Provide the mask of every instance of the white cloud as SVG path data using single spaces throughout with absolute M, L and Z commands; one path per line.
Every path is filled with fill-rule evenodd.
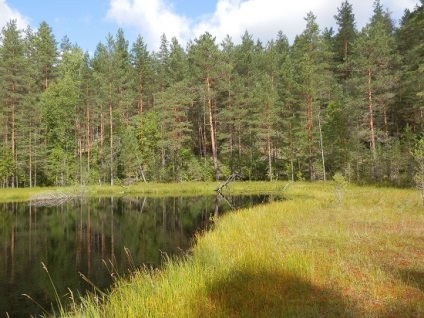
M 2 28 L 11 20 L 15 19 L 17 20 L 17 24 L 19 29 L 25 29 L 29 24 L 29 20 L 16 10 L 12 9 L 6 2 L 5 0 L 0 0 L 0 28 Z
M 337 28 L 333 17 L 344 0 L 289 0 L 218 0 L 214 12 L 208 15 L 189 18 L 176 12 L 171 4 L 165 0 L 111 0 L 108 14 L 108 18 L 124 26 L 135 27 L 144 38 L 151 49 L 158 50 L 160 37 L 164 32 L 169 39 L 175 35 L 183 44 L 207 31 L 216 36 L 219 43 L 228 33 L 237 44 L 246 29 L 255 39 L 259 38 L 263 43 L 275 37 L 280 29 L 291 41 L 304 30 L 305 26 L 304 16 L 311 10 L 317 17 L 317 21 L 321 29 L 328 27 Z M 353 7 L 358 29 L 362 28 L 368 21 L 372 14 L 373 0 L 349 0 Z M 418 0 L 381 0 L 381 3 L 393 13 L 392 18 L 398 21 L 403 14 L 405 8 L 413 9 Z
M 107 14 L 108 18 L 117 22 L 121 25 L 128 26 L 133 26 L 139 29 L 148 44 L 153 46 L 156 49 L 159 45 L 161 35 L 165 33 L 168 39 L 175 37 L 181 40 L 189 38 L 191 32 L 189 28 L 191 23 L 187 18 L 174 12 L 172 6 L 161 0 L 111 0 L 109 10 Z

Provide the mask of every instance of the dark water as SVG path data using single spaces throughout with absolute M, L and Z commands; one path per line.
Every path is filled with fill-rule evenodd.
M 127 275 L 132 269 L 144 265 L 156 267 L 160 266 L 165 256 L 182 254 L 192 245 L 194 233 L 207 229 L 210 225 L 211 216 L 230 210 L 230 204 L 234 207 L 244 207 L 268 201 L 268 196 L 240 196 L 227 199 L 209 196 L 202 197 L 130 198 L 87 198 L 68 202 L 52 207 L 36 207 L 26 203 L 0 203 L 0 317 L 25 317 L 42 314 L 44 309 L 49 312 L 56 309 L 55 287 L 63 305 L 70 300 L 70 289 L 76 299 L 88 291 L 95 292 L 94 287 L 81 277 L 80 272 L 99 289 L 106 290 L 112 285 L 113 277 Z M 22 294 L 28 294 L 38 305 Z

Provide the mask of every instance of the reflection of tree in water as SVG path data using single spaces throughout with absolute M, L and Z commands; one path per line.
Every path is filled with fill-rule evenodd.
M 12 317 L 27 316 L 41 313 L 40 309 L 21 295 L 26 293 L 48 310 L 55 301 L 54 292 L 47 275 L 40 264 L 44 262 L 64 304 L 68 299 L 68 288 L 74 292 L 94 291 L 93 287 L 83 280 L 78 273 L 80 272 L 101 289 L 107 289 L 113 281 L 112 276 L 123 276 L 136 266 L 146 265 L 156 267 L 161 265 L 165 254 L 169 256 L 182 253 L 190 247 L 194 234 L 208 227 L 211 215 L 224 213 L 230 209 L 227 203 L 220 201 L 214 196 L 197 197 L 139 198 L 75 198 L 57 206 L 35 206 L 22 203 L 0 203 L 0 254 L 0 312 L 8 312 Z M 233 197 L 229 199 L 240 207 L 262 199 L 250 197 Z

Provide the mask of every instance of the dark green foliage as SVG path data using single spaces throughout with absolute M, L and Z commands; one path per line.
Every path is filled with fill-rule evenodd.
M 389 11 L 376 0 L 370 22 L 361 30 L 357 30 L 353 7 L 348 1 L 343 1 L 335 11 L 337 30 L 327 29 L 321 32 L 313 12 L 307 14 L 305 28 L 291 45 L 280 30 L 275 40 L 264 43 L 246 31 L 237 45 L 228 35 L 219 45 L 213 35 L 207 32 L 190 42 L 185 50 L 174 37 L 169 41 L 164 33 L 158 52 L 149 52 L 142 38 L 138 37 L 130 48 L 122 30 L 107 36 L 104 43 L 99 43 L 93 57 L 83 52 L 66 37 L 58 45 L 48 24 L 42 21 L 37 31 L 17 29 L 16 21 L 10 21 L 2 30 L 0 45 L 0 180 L 2 187 L 126 182 L 132 180 L 171 181 L 224 179 L 236 171 L 247 180 L 310 180 L 327 179 L 327 175 L 342 173 L 346 179 L 361 182 L 375 181 L 407 186 L 414 185 L 415 169 L 412 150 L 423 129 L 424 67 L 423 4 L 405 13 L 398 28 L 392 21 Z

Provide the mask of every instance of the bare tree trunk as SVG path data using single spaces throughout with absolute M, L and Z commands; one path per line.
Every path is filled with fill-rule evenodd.
M 142 80 L 143 79 L 139 78 L 139 85 L 138 108 L 138 112 L 140 115 L 143 111 L 143 87 Z
M 386 139 L 388 136 L 388 123 L 387 116 L 386 103 L 384 99 L 382 101 L 382 112 L 383 116 L 384 132 Z
M 110 183 L 112 187 L 114 184 L 113 165 L 114 164 L 113 153 L 113 111 L 112 104 L 110 101 L 109 108 L 109 115 L 110 135 Z
M 211 95 L 210 90 L 210 86 L 209 75 L 206 79 L 207 88 L 208 110 L 209 117 L 210 131 L 211 144 L 213 160 L 215 179 L 217 181 L 219 177 L 218 172 L 218 166 L 217 153 L 215 137 L 215 131 L 213 117 L 213 108 Z
M 32 188 L 32 133 L 30 130 L 29 137 L 29 187 Z
M 272 156 L 271 143 L 269 131 L 268 130 L 267 137 L 267 144 L 268 158 L 269 164 L 268 162 L 269 168 L 269 173 L 268 171 L 269 176 L 269 180 L 272 181 L 273 181 L 273 177 L 272 162 Z
M 373 159 L 375 160 L 377 156 L 376 155 L 375 133 L 374 128 L 373 107 L 374 109 L 373 102 L 373 98 L 371 84 L 371 71 L 369 68 L 368 73 L 368 99 L 369 119 L 370 139 L 370 146 L 372 154 Z
M 12 108 L 11 129 L 11 146 L 12 160 L 14 164 L 16 161 L 16 155 L 15 151 L 16 147 L 15 142 L 15 120 L 16 102 L 15 98 L 16 88 L 15 81 L 12 85 Z M 16 173 L 15 168 L 15 164 L 13 168 L 12 184 L 12 188 L 16 187 L 15 186 L 15 177 Z
M 308 95 L 306 100 L 307 104 L 307 112 L 306 116 L 307 132 L 308 147 L 309 155 L 309 174 L 310 180 L 313 180 L 314 176 L 313 167 L 312 159 L 313 161 L 313 108 L 313 104 L 312 106 L 313 101 L 312 96 Z
M 90 170 L 90 124 L 90 111 L 89 92 L 89 87 L 87 83 L 86 88 L 86 100 L 87 98 L 86 105 L 86 142 L 87 162 L 87 167 L 88 173 Z
M 324 152 L 323 141 L 323 137 L 322 133 L 321 124 L 320 109 L 318 112 L 318 123 L 319 127 L 320 141 L 321 154 L 323 170 L 323 180 L 326 181 L 326 174 L 325 159 Z

